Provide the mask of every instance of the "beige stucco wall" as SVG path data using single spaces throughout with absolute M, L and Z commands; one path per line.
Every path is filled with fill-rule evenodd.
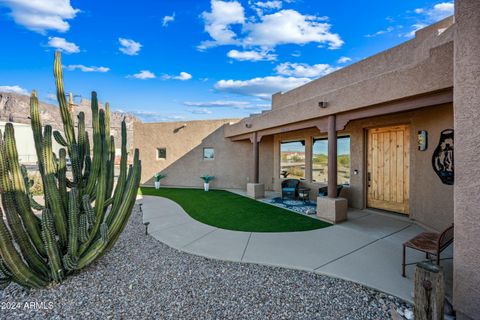
M 351 172 L 358 169 L 359 175 L 351 175 L 349 206 L 356 208 L 366 208 L 366 202 L 366 132 L 368 128 L 402 124 L 408 124 L 410 129 L 410 218 L 415 220 L 427 227 L 437 230 L 442 230 L 453 222 L 453 186 L 443 184 L 432 168 L 432 155 L 439 141 L 441 130 L 453 128 L 453 108 L 450 104 L 420 109 L 415 111 L 354 121 L 347 125 L 346 130 L 351 136 Z M 428 134 L 428 148 L 425 152 L 417 150 L 417 133 L 421 130 L 426 130 Z
M 187 154 L 202 143 L 202 141 L 226 123 L 239 121 L 235 119 L 224 119 L 220 120 L 197 121 L 181 122 L 145 123 L 135 123 L 134 128 L 133 143 L 134 147 L 139 149 L 142 161 L 142 184 L 150 180 L 156 172 L 159 172 L 167 168 L 173 163 Z M 164 160 L 157 159 L 157 148 L 167 148 L 167 158 Z M 187 127 L 181 128 L 184 124 Z
M 157 171 L 168 175 L 161 181 L 162 185 L 194 187 L 202 187 L 203 182 L 199 177 L 206 174 L 217 177 L 211 183 L 211 188 L 238 188 L 245 189 L 247 183 L 253 179 L 253 147 L 250 141 L 233 142 L 224 136 L 224 125 L 236 120 L 227 119 L 223 120 L 193 121 L 185 122 L 136 124 L 134 134 L 134 146 L 139 149 L 142 161 L 142 184 L 153 184 L 153 176 Z M 267 190 L 272 188 L 271 171 L 273 159 L 272 152 L 272 138 L 265 137 L 260 146 L 260 182 L 264 183 Z M 203 160 L 203 149 L 206 147 L 215 149 L 215 158 L 211 160 Z M 167 160 L 157 160 L 155 150 L 160 147 L 165 147 L 167 151 Z M 174 131 L 185 124 L 187 127 Z
M 455 83 L 454 93 L 455 115 L 455 227 L 454 254 L 454 306 L 457 311 L 457 319 L 478 319 L 480 315 L 480 168 L 480 67 L 480 0 L 457 0 L 455 4 L 457 28 L 455 38 Z
M 384 52 L 378 54 L 285 93 L 279 93 L 272 96 L 272 110 L 263 114 L 243 119 L 238 124 L 228 127 L 225 134 L 230 137 L 300 121 L 316 118 L 404 98 L 449 88 L 453 87 L 453 36 L 452 19 L 450 18 L 419 31 L 414 39 Z M 328 107 L 323 109 L 318 107 L 318 101 L 328 101 Z M 438 29 L 447 29 L 440 33 Z

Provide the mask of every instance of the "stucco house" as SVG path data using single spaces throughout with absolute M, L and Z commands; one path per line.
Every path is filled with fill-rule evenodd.
M 142 183 L 151 184 L 154 173 L 160 171 L 167 174 L 163 185 L 201 187 L 200 174 L 216 175 L 211 187 L 246 189 L 252 197 L 261 197 L 265 190 L 280 191 L 282 180 L 292 177 L 300 179 L 303 186 L 310 188 L 310 199 L 316 199 L 319 187 L 328 186 L 328 197 L 318 197 L 318 214 L 335 222 L 344 218 L 341 213 L 347 206 L 358 209 L 375 208 L 407 216 L 426 228 L 439 231 L 455 222 L 454 287 L 454 302 L 460 317 L 473 318 L 480 313 L 480 286 L 480 208 L 480 172 L 478 168 L 480 136 L 480 1 L 460 0 L 456 2 L 456 15 L 420 30 L 412 40 L 363 60 L 288 92 L 273 94 L 271 110 L 242 119 L 234 119 L 146 124 L 134 124 L 134 147 L 140 149 L 143 164 Z M 337 184 L 344 184 L 340 197 L 336 198 Z

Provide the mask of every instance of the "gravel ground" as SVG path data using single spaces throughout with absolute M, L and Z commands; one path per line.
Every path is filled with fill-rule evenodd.
M 150 319 L 360 319 L 391 319 L 391 311 L 410 314 L 411 307 L 398 299 L 354 283 L 306 272 L 248 264 L 223 262 L 187 254 L 172 249 L 149 236 L 145 236 L 140 214 L 136 207 L 129 222 L 115 247 L 101 259 L 83 271 L 48 289 L 28 291 L 13 283 L 0 293 L 0 318 L 5 319 Z

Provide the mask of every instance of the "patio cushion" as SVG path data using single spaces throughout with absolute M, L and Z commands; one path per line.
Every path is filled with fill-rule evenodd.
M 285 192 L 293 192 L 297 189 L 293 188 L 282 188 L 282 191 Z

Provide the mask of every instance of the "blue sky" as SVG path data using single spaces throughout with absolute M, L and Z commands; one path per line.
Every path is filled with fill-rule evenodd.
M 67 90 L 88 98 L 92 90 L 96 90 L 101 100 L 110 102 L 114 109 L 132 112 L 145 121 L 165 121 L 241 117 L 269 108 L 271 93 L 285 91 L 413 38 L 415 30 L 439 20 L 453 13 L 453 1 L 409 0 L 332 1 L 322 0 L 231 1 L 157 0 L 116 1 L 88 0 L 80 1 L 58 0 L 0 0 L 0 27 L 3 45 L 0 54 L 0 90 L 23 92 L 38 90 L 41 99 L 49 102 L 55 89 L 52 72 L 53 52 L 57 49 L 63 51 L 64 74 Z

